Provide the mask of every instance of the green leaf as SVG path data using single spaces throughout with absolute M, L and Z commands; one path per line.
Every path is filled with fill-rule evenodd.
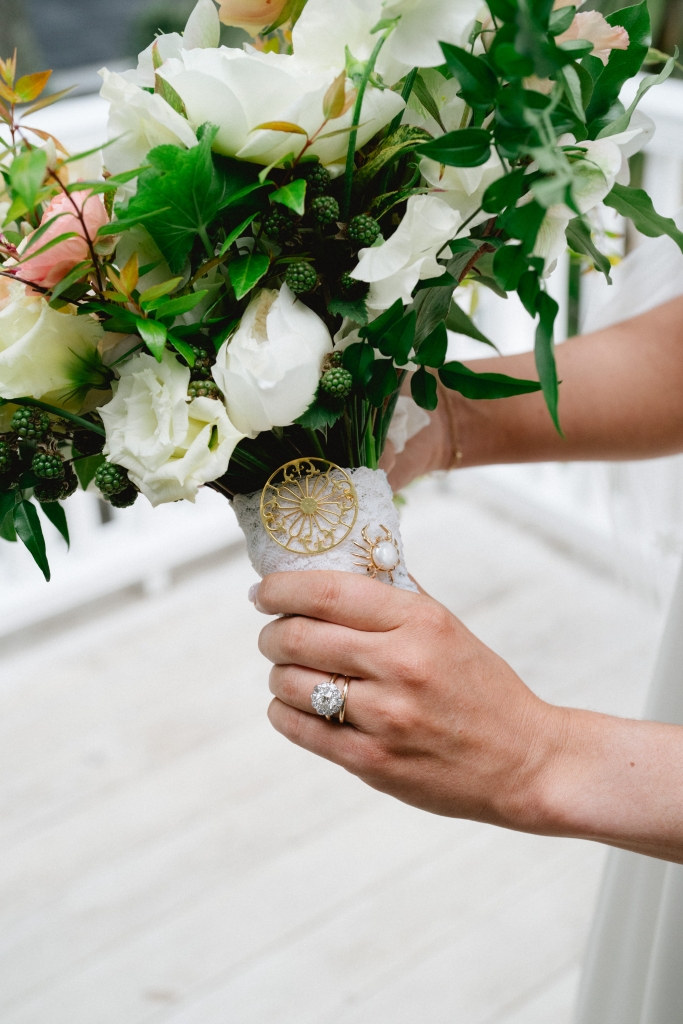
M 595 268 L 604 274 L 607 281 L 611 285 L 611 265 L 609 259 L 594 245 L 589 228 L 580 216 L 570 221 L 566 230 L 567 242 L 574 251 L 589 256 L 593 261 Z
M 399 366 L 405 365 L 408 361 L 415 338 L 417 315 L 415 309 L 406 315 L 399 321 L 393 324 L 379 339 L 377 346 L 383 355 L 392 357 Z
M 0 493 L 0 537 L 11 542 L 16 541 L 16 533 L 13 523 L 13 510 L 16 502 L 17 492 L 12 490 L 7 492 Z
M 107 238 L 122 234 L 154 218 L 158 219 L 163 215 L 171 211 L 171 206 L 159 209 L 157 206 L 152 210 L 146 213 L 135 213 L 129 217 L 124 217 L 102 226 L 97 233 L 97 238 Z
M 162 361 L 166 345 L 167 335 L 167 328 L 156 320 L 146 319 L 135 317 L 135 325 L 141 337 L 158 362 Z
M 305 212 L 305 202 L 307 183 L 305 179 L 299 178 L 280 188 L 271 194 L 270 199 L 271 203 L 277 203 L 290 209 L 300 216 L 303 216 Z
M 413 292 L 413 295 L 425 289 L 432 288 L 447 287 L 452 290 L 456 287 L 457 282 L 453 276 L 447 271 L 441 275 L 432 278 L 419 280 Z
M 586 118 L 583 102 L 582 84 L 579 74 L 574 65 L 570 64 L 557 72 L 557 80 L 562 82 L 564 88 L 564 92 L 570 107 L 577 118 L 585 124 Z
M 368 322 L 368 310 L 364 299 L 354 300 L 347 300 L 339 298 L 333 298 L 328 305 L 328 311 L 334 315 L 340 315 L 347 318 L 360 325 L 366 325 Z
M 418 73 L 415 77 L 412 90 L 420 103 L 427 112 L 445 133 L 447 130 L 441 118 L 441 115 L 437 104 L 421 74 Z
M 47 558 L 45 542 L 42 529 L 36 508 L 30 501 L 23 500 L 15 505 L 13 515 L 14 526 L 17 534 L 28 550 L 45 577 L 46 581 L 50 582 L 51 574 Z
M 506 230 L 511 237 L 519 239 L 521 243 L 522 254 L 527 254 L 531 252 L 535 244 L 538 233 L 547 211 L 538 202 L 534 200 L 524 205 L 509 209 L 498 218 L 498 224 Z M 504 248 L 498 251 L 503 252 Z
M 559 434 L 562 435 L 558 414 L 558 404 L 559 392 L 554 351 L 553 332 L 554 322 L 559 308 L 557 302 L 545 292 L 540 292 L 537 301 L 537 307 L 539 314 L 539 323 L 536 331 L 535 348 L 535 360 L 545 400 L 552 419 Z
M 366 342 L 358 342 L 350 345 L 344 350 L 342 355 L 343 365 L 353 376 L 355 383 L 363 387 L 368 383 L 374 361 L 374 351 L 372 345 Z
M 373 345 L 377 346 L 378 342 L 381 337 L 389 328 L 402 319 L 404 310 L 402 299 L 397 299 L 393 304 L 378 317 L 362 328 L 359 332 L 359 337 L 368 339 Z
M 404 153 L 414 149 L 420 144 L 431 139 L 430 134 L 422 128 L 406 125 L 402 125 L 381 142 L 375 150 L 371 152 L 362 167 L 357 170 L 354 176 L 354 188 L 361 190 L 366 187 L 375 176 L 394 159 Z
M 473 167 L 481 165 L 489 159 L 491 146 L 491 136 L 489 132 L 481 128 L 467 128 L 451 132 L 443 136 L 418 146 L 416 152 L 446 166 L 465 167 Z
M 208 294 L 208 290 L 201 290 L 175 298 L 162 297 L 151 301 L 147 306 L 147 310 L 156 312 L 158 318 L 166 318 L 170 317 L 175 318 L 193 310 Z
M 441 41 L 440 45 L 448 67 L 460 84 L 461 88 L 459 94 L 472 108 L 487 109 L 493 105 L 498 91 L 498 82 L 495 75 L 487 63 L 481 58 L 476 56 L 461 48 Z
M 219 254 L 222 258 L 238 238 L 239 239 L 245 231 L 258 215 L 258 210 L 248 216 L 242 223 L 230 231 L 219 251 Z
M 374 360 L 369 380 L 366 386 L 366 395 L 371 404 L 378 407 L 398 388 L 398 379 L 395 367 L 392 359 Z
M 333 426 L 344 413 L 344 401 L 327 395 L 321 390 L 311 405 L 295 422 L 306 429 L 321 430 Z
M 229 264 L 228 271 L 230 280 L 235 292 L 236 299 L 239 300 L 247 294 L 268 271 L 270 264 L 268 256 L 258 252 L 252 252 Z
M 175 336 L 173 332 L 169 332 L 168 336 L 168 340 L 173 347 L 186 361 L 191 368 L 194 367 L 196 360 L 196 356 L 194 351 L 190 345 L 180 337 Z
M 529 57 L 519 54 L 513 42 L 501 42 L 494 50 L 493 59 L 506 78 L 513 79 L 527 77 L 533 74 L 534 67 L 533 62 Z
M 14 527 L 12 509 L 2 518 L 0 518 L 0 538 L 11 543 L 15 543 L 17 539 L 16 531 Z
M 80 458 L 74 461 L 73 466 L 79 481 L 81 488 L 85 491 L 94 478 L 98 468 L 106 461 L 105 456 L 100 454 L 84 458 Z
M 448 342 L 447 324 L 441 321 L 434 329 L 421 343 L 414 357 L 414 362 L 423 366 L 438 368 L 443 365 L 447 354 Z
M 496 280 L 505 291 L 514 291 L 522 274 L 527 270 L 528 262 L 521 245 L 505 245 L 496 252 L 493 261 L 493 271 Z
M 140 296 L 140 303 L 143 309 L 147 309 L 147 304 L 168 295 L 184 282 L 182 277 L 177 277 L 145 290 Z
M 522 194 L 525 178 L 525 168 L 520 168 L 497 179 L 485 190 L 482 200 L 482 207 L 486 212 L 495 213 L 500 213 L 507 207 L 514 207 Z
M 91 260 L 86 260 L 76 265 L 53 289 L 50 302 L 53 302 L 73 285 L 82 279 L 89 271 L 92 266 Z
M 185 105 L 181 97 L 172 85 L 164 78 L 156 73 L 155 78 L 155 93 L 161 96 L 171 108 L 182 116 L 187 117 L 187 113 Z
M 641 98 L 653 87 L 661 84 L 669 78 L 675 67 L 679 48 L 675 48 L 675 56 L 668 59 L 662 71 L 658 74 L 645 77 L 639 84 L 635 97 L 625 112 L 608 124 L 598 133 L 597 138 L 599 139 L 611 136 L 627 130 L 630 124 L 631 118 Z
M 64 508 L 58 501 L 41 504 L 41 510 L 46 517 L 55 527 L 59 532 L 67 544 L 67 548 L 70 548 L 70 538 L 67 520 Z
M 263 36 L 267 35 L 288 22 L 290 22 L 292 26 L 295 25 L 304 9 L 307 0 L 287 0 L 275 21 L 261 31 Z
M 490 346 L 496 348 L 493 342 L 488 339 L 476 326 L 455 300 L 453 300 L 445 323 L 445 327 L 453 332 L 467 336 Z
M 557 10 L 553 10 L 550 16 L 548 26 L 548 34 L 554 36 L 564 33 L 570 26 L 576 13 L 576 6 L 566 6 Z
M 516 395 L 540 391 L 542 386 L 538 382 L 510 377 L 506 375 L 495 373 L 476 373 L 457 361 L 446 363 L 439 371 L 439 376 L 443 384 L 449 389 L 458 391 L 466 397 L 472 399 L 492 399 L 512 397 Z
M 413 375 L 411 379 L 411 390 L 412 396 L 417 405 L 429 411 L 435 410 L 438 404 L 437 387 L 437 383 L 435 377 L 431 374 L 427 372 L 423 365 Z
M 535 318 L 537 311 L 537 303 L 540 290 L 539 274 L 534 270 L 527 270 L 520 278 L 517 287 L 517 292 L 526 310 L 531 317 Z
M 610 25 L 624 27 L 629 35 L 629 45 L 627 50 L 612 50 L 607 64 L 604 68 L 599 58 L 589 56 L 584 59 L 583 63 L 594 79 L 593 94 L 587 112 L 587 119 L 590 124 L 606 116 L 618 97 L 624 83 L 636 75 L 646 57 L 651 40 L 650 19 L 646 0 L 634 6 L 622 8 L 607 16 L 607 20 Z
M 419 344 L 433 331 L 438 324 L 446 319 L 450 309 L 453 290 L 441 287 L 435 287 L 418 292 L 413 303 L 418 315 L 417 319 L 416 340 Z M 462 280 L 462 276 L 477 257 L 479 249 L 477 242 L 467 239 L 462 239 L 452 243 L 453 256 L 447 264 L 447 271 L 456 282 Z
M 10 170 L 10 182 L 13 190 L 21 199 L 29 210 L 33 209 L 36 203 L 37 196 L 43 184 L 47 170 L 47 155 L 43 149 L 34 149 L 24 152 L 13 161 Z
M 631 220 L 638 231 L 650 237 L 656 237 L 665 234 L 672 238 L 683 252 L 683 234 L 672 219 L 662 216 L 655 211 L 651 200 L 645 191 L 631 187 L 615 184 L 608 196 L 604 199 L 604 203 Z

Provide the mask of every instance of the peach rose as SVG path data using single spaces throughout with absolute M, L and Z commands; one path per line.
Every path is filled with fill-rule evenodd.
M 242 28 L 253 36 L 257 35 L 261 30 L 274 22 L 281 13 L 287 0 L 219 0 L 221 22 L 230 26 Z
M 594 43 L 591 55 L 599 58 L 605 66 L 613 49 L 627 50 L 629 43 L 629 37 L 627 32 L 622 26 L 611 26 L 599 11 L 587 11 L 576 14 L 569 28 L 556 38 L 556 43 L 579 39 Z
M 94 240 L 100 227 L 104 226 L 109 220 L 101 196 L 85 192 L 73 192 L 70 197 L 60 193 L 49 205 L 42 218 L 42 225 L 58 215 L 58 218 L 37 241 L 34 246 L 36 253 L 52 240 L 63 234 L 74 233 L 78 236 L 64 241 L 20 264 L 17 270 L 22 279 L 46 288 L 53 288 L 79 263 L 89 258 L 89 250 L 82 224 L 74 209 L 73 201 L 82 213 L 89 236 Z M 30 257 L 32 236 L 28 236 L 27 242 L 22 254 L 22 259 Z

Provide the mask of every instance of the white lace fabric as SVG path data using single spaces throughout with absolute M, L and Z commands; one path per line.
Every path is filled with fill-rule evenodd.
M 255 570 L 262 578 L 274 572 L 318 570 L 332 570 L 352 572 L 367 575 L 367 567 L 354 564 L 361 561 L 362 552 L 355 546 L 354 542 L 365 546 L 361 532 L 365 526 L 371 540 L 384 539 L 383 526 L 390 530 L 400 553 L 400 563 L 393 573 L 393 585 L 405 590 L 418 592 L 406 569 L 397 510 L 393 502 L 393 494 L 384 471 L 362 467 L 347 471 L 352 478 L 358 500 L 358 515 L 352 531 L 338 546 L 319 554 L 304 555 L 286 550 L 269 536 L 262 523 L 260 511 L 261 491 L 246 495 L 236 495 L 232 502 L 239 524 L 246 538 L 249 558 Z M 390 585 L 387 572 L 380 572 L 376 578 Z

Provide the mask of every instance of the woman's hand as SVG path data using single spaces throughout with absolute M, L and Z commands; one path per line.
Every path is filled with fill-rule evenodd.
M 431 812 L 486 821 L 526 830 L 543 830 L 540 799 L 544 777 L 563 734 L 563 713 L 534 696 L 507 664 L 478 641 L 444 606 L 427 596 L 409 593 L 351 573 L 306 571 L 269 575 L 259 586 L 256 603 L 263 613 L 287 615 L 268 624 L 261 633 L 260 650 L 273 664 L 269 685 L 275 697 L 268 712 L 273 726 L 296 744 L 339 764 L 375 788 Z M 334 673 L 351 677 L 344 726 L 317 716 L 311 705 L 311 692 Z

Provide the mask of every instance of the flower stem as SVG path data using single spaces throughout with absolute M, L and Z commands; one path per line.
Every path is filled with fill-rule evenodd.
M 355 156 L 358 131 L 364 98 L 368 83 L 373 72 L 380 52 L 392 29 L 388 29 L 379 38 L 365 67 L 358 89 L 353 115 L 352 128 L 349 137 L 344 185 L 344 195 L 342 211 L 342 220 L 346 222 L 349 216 L 353 182 L 353 176 L 355 165 Z
M 10 404 L 28 407 L 36 407 L 52 414 L 60 418 L 66 419 L 83 428 L 96 433 L 102 436 L 106 436 L 104 429 L 77 415 L 64 410 L 31 398 L 14 398 L 10 400 L 0 400 L 0 405 Z

